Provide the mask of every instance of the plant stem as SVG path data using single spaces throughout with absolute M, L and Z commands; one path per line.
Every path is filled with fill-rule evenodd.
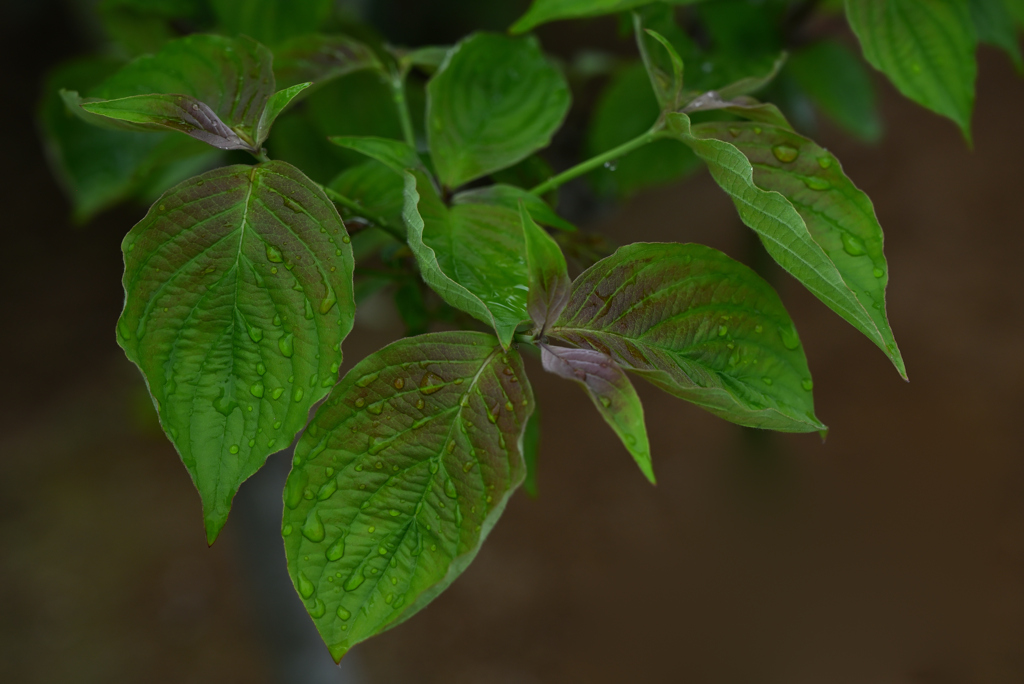
M 404 139 L 407 144 L 414 149 L 416 147 L 414 131 L 404 89 L 404 74 L 397 72 L 393 72 L 390 77 L 390 85 L 392 93 L 392 97 L 395 104 L 402 129 Z
M 328 187 L 321 185 L 320 187 L 329 198 L 334 202 L 348 209 L 358 216 L 367 220 L 389 233 L 401 242 L 405 244 L 406 236 L 403 232 L 391 225 L 384 219 L 367 210 L 358 203 L 344 196 Z
M 658 139 L 660 132 L 664 125 L 660 118 L 653 127 L 641 135 L 616 147 L 574 166 L 551 178 L 530 190 L 531 194 L 540 196 L 556 188 L 605 164 L 624 156 L 633 151 Z
M 252 152 L 251 153 L 259 162 L 264 163 L 271 161 L 263 148 L 258 151 Z

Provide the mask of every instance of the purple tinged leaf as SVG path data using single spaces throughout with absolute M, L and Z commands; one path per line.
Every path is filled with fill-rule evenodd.
M 220 149 L 257 151 L 258 147 L 254 147 L 244 141 L 222 121 L 208 105 L 189 96 L 170 94 L 133 96 L 124 98 L 94 102 L 85 102 L 80 105 L 87 112 L 120 122 L 128 130 L 171 130 L 181 132 Z
M 611 357 L 622 368 L 635 372 L 662 389 L 741 425 L 795 432 L 817 431 L 824 427 L 814 415 L 811 378 L 796 329 L 774 290 L 750 269 L 711 248 L 694 244 L 637 243 L 621 248 L 580 275 L 574 283 L 570 301 L 548 336 L 577 347 L 597 350 Z
M 123 240 L 125 305 L 117 326 L 118 342 L 145 377 L 162 423 L 201 495 L 208 541 L 212 542 L 224 524 L 238 485 L 262 466 L 268 455 L 287 447 L 305 424 L 310 408 L 334 385 L 342 358 L 340 346 L 353 324 L 352 255 L 346 230 L 333 204 L 311 180 L 287 163 L 276 161 L 254 166 L 238 165 L 212 170 L 165 192 Z
M 341 381 L 318 411 L 296 448 L 292 471 L 285 487 L 282 529 L 289 574 L 336 661 L 355 644 L 395 626 L 423 608 L 461 574 L 474 557 L 526 472 L 522 454 L 524 432 L 534 402 L 519 354 L 503 350 L 494 336 L 472 332 L 443 332 L 399 340 L 361 361 Z
M 604 420 L 612 427 L 649 481 L 655 483 L 642 405 L 635 389 L 623 370 L 606 354 L 595 349 L 554 347 L 541 343 L 542 364 L 545 370 L 583 385 Z
M 519 208 L 520 216 L 524 237 L 529 290 L 527 301 L 527 310 L 536 327 L 536 335 L 542 336 L 549 325 L 558 318 L 568 301 L 571 287 L 566 261 L 557 243 L 533 220 L 524 203 L 520 201 Z

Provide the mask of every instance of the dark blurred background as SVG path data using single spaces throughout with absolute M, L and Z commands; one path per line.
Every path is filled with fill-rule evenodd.
M 243 487 L 225 532 L 211 550 L 205 544 L 198 497 L 174 450 L 158 429 L 140 376 L 115 344 L 114 325 L 122 303 L 120 240 L 143 210 L 130 205 L 107 211 L 85 226 L 71 225 L 69 205 L 46 165 L 34 120 L 45 71 L 62 60 L 93 48 L 71 5 L 53 0 L 6 0 L 0 9 L 3 237 L 0 423 L 0 682 L 115 682 L 324 682 L 500 684 L 634 682 L 897 684 L 1024 683 L 1024 290 L 1021 286 L 1024 83 L 1004 55 L 981 48 L 973 151 L 953 125 L 904 100 L 878 77 L 886 134 L 878 147 L 858 143 L 823 122 L 815 137 L 839 156 L 849 176 L 872 197 L 885 232 L 890 269 L 889 312 L 912 382 L 903 383 L 881 352 L 784 274 L 772 275 L 803 337 L 815 379 L 818 416 L 832 428 L 828 440 L 743 430 L 641 384 L 659 484 L 651 488 L 576 387 L 530 368 L 543 413 L 538 500 L 517 494 L 471 568 L 431 606 L 405 624 L 356 648 L 335 668 L 288 583 L 277 527 L 288 454 L 278 454 Z M 747 262 L 758 258 L 727 197 L 701 172 L 684 184 L 647 192 L 613 209 L 592 210 L 586 227 L 618 242 L 661 240 L 705 242 Z M 426 2 L 362 2 L 391 41 L 452 40 L 487 21 L 506 27 L 524 5 L 513 2 L 455 20 Z M 349 365 L 404 333 L 386 305 L 360 318 L 344 349 Z M 575 46 L 615 40 L 615 21 L 553 24 L 539 32 L 546 49 L 568 55 Z

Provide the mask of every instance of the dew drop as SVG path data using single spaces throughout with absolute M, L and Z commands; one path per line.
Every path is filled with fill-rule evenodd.
M 827 169 L 831 167 L 833 162 L 831 157 L 827 156 L 820 156 L 817 160 L 819 166 L 823 169 Z
M 338 486 L 335 479 L 331 478 L 324 483 L 317 492 L 317 500 L 323 501 L 329 499 L 337 490 Z
M 376 381 L 380 374 L 379 372 L 363 375 L 361 378 L 356 381 L 356 385 L 362 388 L 366 387 L 375 381 Z
M 600 396 L 600 401 L 603 407 L 608 408 L 609 408 L 611 404 L 611 400 L 607 397 L 603 396 L 601 398 Z
M 325 296 L 320 303 L 319 310 L 321 314 L 327 314 L 334 306 L 336 304 L 337 298 L 332 288 L 331 289 L 328 285 Z
M 282 253 L 277 248 L 272 245 L 268 243 L 266 246 L 266 256 L 269 261 L 275 263 L 281 263 L 283 260 Z
M 766 376 L 762 378 L 762 381 L 767 385 L 772 386 L 773 382 L 772 378 Z
M 463 465 L 463 471 L 467 473 L 469 472 L 475 467 L 476 463 L 473 461 L 469 461 Z
M 274 389 L 271 393 L 271 397 L 276 400 L 280 398 L 284 391 L 284 389 L 280 387 Z
M 264 396 L 265 389 L 262 381 L 258 381 L 250 387 L 250 392 L 254 397 L 260 398 Z
M 358 571 L 356 571 L 347 579 L 343 586 L 346 591 L 353 591 L 359 587 L 365 580 L 364 576 Z
M 327 550 L 325 554 L 328 561 L 337 561 L 343 557 L 345 548 L 344 537 L 339 537 Z
M 718 328 L 718 337 L 722 337 L 728 334 L 728 327 L 721 324 Z
M 294 471 L 287 480 L 285 488 L 285 503 L 289 509 L 295 509 L 301 503 L 303 492 L 308 482 L 308 474 L 304 471 Z
M 401 390 L 404 386 L 404 379 L 400 378 L 396 378 L 393 382 L 393 386 L 394 386 L 396 390 Z
M 443 388 L 444 384 L 444 380 L 437 375 L 431 372 L 427 372 L 420 381 L 419 386 L 419 391 L 424 394 L 432 394 Z
M 337 614 L 338 618 L 344 621 L 351 618 L 351 613 L 343 607 L 339 606 L 337 610 Z M 347 627 L 346 625 L 342 627 Z
M 450 479 L 446 479 L 444 485 L 444 489 L 446 496 L 452 499 L 457 499 L 457 491 L 454 482 Z
M 874 268 L 873 273 L 874 277 L 878 278 L 882 278 L 885 274 L 883 269 L 879 268 Z
M 283 528 L 282 529 L 282 535 L 284 536 L 288 536 L 292 533 L 293 529 L 292 525 L 289 523 L 290 524 L 285 524 Z
M 273 424 L 273 428 L 275 429 L 279 429 L 281 427 L 282 423 L 281 421 L 277 421 Z M 278 396 L 280 396 L 279 393 Z
M 290 198 L 286 197 L 284 200 L 284 205 L 296 213 L 302 213 L 303 209 L 299 204 Z
M 374 415 L 380 415 L 383 411 L 386 402 L 382 400 L 382 401 L 371 404 L 367 408 L 368 412 Z
M 360 397 L 356 399 L 354 403 L 356 407 L 361 408 L 366 405 L 365 404 L 365 399 L 361 397 Z
M 325 533 L 324 527 L 317 511 L 314 509 L 309 513 L 301 531 L 304 536 L 311 541 L 316 542 L 324 541 Z
M 118 321 L 117 327 L 118 333 L 121 338 L 128 341 L 131 337 L 131 333 L 128 325 L 126 321 L 121 317 Z
M 302 388 L 295 388 L 293 395 L 293 401 L 298 402 L 302 400 L 304 393 Z
M 239 452 L 239 446 L 237 445 L 231 445 L 229 448 L 229 453 L 234 454 L 240 453 Z
M 425 406 L 425 402 L 421 399 L 419 399 L 416 404 L 416 408 L 419 410 L 423 410 Z
M 857 237 L 848 233 L 844 232 L 841 236 L 843 248 L 845 252 L 852 256 L 859 256 L 864 255 L 866 251 L 864 243 Z
M 294 350 L 294 334 L 288 333 L 279 338 L 278 343 L 279 350 L 282 355 L 288 358 L 292 357 Z
M 809 379 L 804 379 L 801 384 L 802 388 L 806 391 L 811 391 L 813 388 L 813 382 Z
M 257 372 L 260 376 L 264 375 L 266 373 L 266 369 L 265 365 L 261 362 L 259 363 L 258 363 L 256 368 Z
M 322 617 L 326 612 L 326 606 L 321 599 L 317 598 L 315 601 L 314 608 L 308 609 L 311 617 L 315 619 Z
M 772 149 L 774 156 L 780 161 L 784 163 L 790 163 L 797 159 L 799 153 L 797 149 L 789 145 L 782 144 L 774 146 Z
M 735 138 L 739 136 L 742 130 L 736 127 L 731 127 L 728 129 L 731 136 Z
M 791 326 L 784 326 L 779 328 L 779 332 L 782 342 L 786 349 L 793 350 L 797 349 L 800 345 L 798 334 L 795 329 Z
M 315 591 L 315 585 L 300 571 L 297 576 L 297 588 L 303 599 L 307 599 L 311 597 Z
M 831 183 L 825 179 L 811 176 L 804 178 L 804 182 L 807 187 L 813 190 L 819 191 L 823 191 L 831 188 Z

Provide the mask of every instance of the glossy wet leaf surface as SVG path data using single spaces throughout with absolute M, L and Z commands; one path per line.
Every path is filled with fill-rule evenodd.
M 795 132 L 774 127 L 739 122 L 700 124 L 692 128 L 696 136 L 727 140 L 744 154 L 753 166 L 753 180 L 758 187 L 778 192 L 786 198 L 798 212 L 815 242 L 820 246 L 860 305 L 857 317 L 850 321 L 886 353 L 900 372 L 905 375 L 905 368 L 886 315 L 885 290 L 888 280 L 888 267 L 883 251 L 883 233 L 870 200 L 843 172 L 840 163 L 832 154 Z
M 595 349 L 611 357 L 617 364 L 638 374 L 671 394 L 686 399 L 726 419 L 743 425 L 806 433 L 824 428 L 813 414 L 812 381 L 796 329 L 774 290 L 750 269 L 711 248 L 696 244 L 637 243 L 621 248 L 583 273 L 574 283 L 569 304 L 548 335 L 581 348 Z
M 427 137 L 435 168 L 443 185 L 453 188 L 492 172 L 509 167 L 548 145 L 552 136 L 560 126 L 569 108 L 570 92 L 563 76 L 541 51 L 538 42 L 532 38 L 511 38 L 497 34 L 479 33 L 466 38 L 451 50 L 441 68 L 428 84 Z
M 871 339 L 885 352 L 902 376 L 906 371 L 884 315 L 884 288 L 888 273 L 881 251 L 882 237 L 869 200 L 846 178 L 834 157 L 801 136 L 782 129 L 754 124 L 709 124 L 697 129 L 726 139 L 692 136 L 686 114 L 672 114 L 668 120 L 681 139 L 706 161 L 715 180 L 732 198 L 742 220 L 758 234 L 770 255 L 818 298 Z M 759 165 L 757 179 L 766 184 L 764 189 L 755 183 L 754 168 L 744 153 L 731 142 L 747 135 L 745 147 Z M 766 147 L 752 142 L 760 136 L 773 143 Z M 842 242 L 845 249 L 836 252 L 836 241 Z M 780 192 L 773 191 L 776 183 Z
M 119 343 L 144 374 L 164 428 L 175 445 L 202 498 L 208 540 L 212 543 L 225 521 L 238 485 L 265 463 L 267 456 L 288 446 L 305 423 L 309 409 L 334 385 L 342 358 L 340 345 L 353 323 L 352 256 L 346 231 L 333 205 L 312 181 L 283 161 L 257 165 L 223 167 L 189 180 L 166 192 L 124 239 L 126 304 L 117 326 Z
M 404 220 L 408 229 L 409 246 L 415 255 L 424 279 L 447 303 L 494 327 L 503 345 L 508 345 L 518 324 L 528 319 L 527 306 L 528 281 L 523 236 L 519 213 L 501 206 L 468 203 L 447 208 L 424 173 L 406 173 Z
M 613 429 L 633 458 L 646 478 L 653 484 L 655 480 L 641 402 L 632 384 L 624 371 L 605 353 L 592 349 L 576 349 L 541 345 L 542 364 L 545 370 L 582 385 L 604 421 Z
M 904 95 L 925 107 L 953 120 L 969 139 L 977 66 L 975 58 L 975 37 L 968 0 L 845 0 L 846 14 L 851 27 L 859 40 L 865 57 L 875 68 L 883 72 Z
M 293 468 L 285 488 L 282 526 L 289 572 L 295 587 L 336 661 L 352 646 L 409 618 L 445 589 L 469 564 L 525 473 L 521 449 L 522 434 L 533 408 L 532 394 L 518 353 L 503 352 L 494 336 L 468 332 L 442 332 L 397 341 L 359 363 L 342 380 L 319 410 L 296 448 Z

